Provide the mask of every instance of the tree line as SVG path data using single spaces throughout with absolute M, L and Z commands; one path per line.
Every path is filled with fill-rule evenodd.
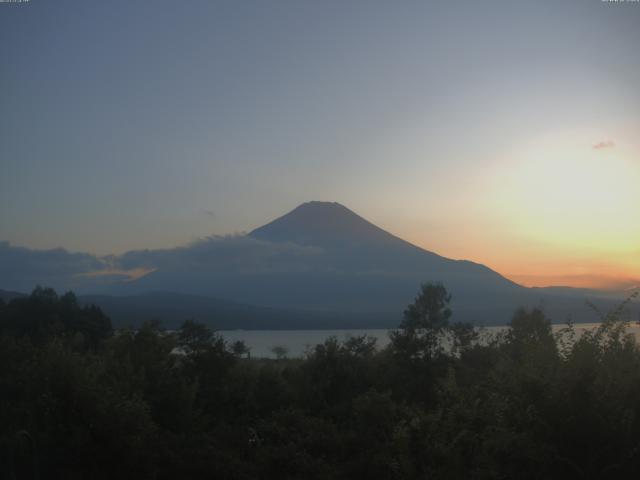
M 640 473 L 640 351 L 624 317 L 624 305 L 601 317 L 600 327 L 579 336 L 571 323 L 555 335 L 542 309 L 517 310 L 505 331 L 481 340 L 472 325 L 451 322 L 450 296 L 441 284 L 425 284 L 405 311 L 402 323 L 390 335 L 390 345 L 378 350 L 372 337 L 331 338 L 309 350 L 303 358 L 251 359 L 244 344 L 230 344 L 206 326 L 189 319 L 175 332 L 164 331 L 158 322 L 147 321 L 138 329 L 113 330 L 109 318 L 96 306 L 81 306 L 72 292 L 59 296 L 52 289 L 36 288 L 30 296 L 0 303 L 0 478 L 15 479 L 207 478 L 232 479 L 367 479 L 626 478 Z

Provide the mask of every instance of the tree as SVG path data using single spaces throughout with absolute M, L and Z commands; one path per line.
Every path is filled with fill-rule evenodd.
M 110 319 L 95 305 L 80 306 L 75 295 L 69 292 L 59 297 L 54 289 L 37 286 L 33 291 L 30 296 L 22 298 L 14 298 L 2 309 L 3 313 L 0 319 L 0 331 L 20 337 L 28 337 L 32 342 L 45 343 L 54 338 L 72 338 L 76 340 L 75 344 L 79 347 L 97 347 L 100 342 L 112 335 L 112 328 Z
M 509 348 L 514 359 L 524 361 L 530 362 L 532 356 L 536 356 L 546 363 L 555 359 L 557 355 L 557 347 L 556 340 L 553 335 L 550 320 L 546 318 L 543 311 L 538 308 L 528 311 L 523 308 L 519 308 L 515 313 L 510 323 L 507 335 L 507 347 Z
M 178 344 L 184 349 L 186 353 L 195 353 L 203 350 L 210 346 L 214 338 L 214 334 L 212 330 L 205 325 L 190 319 L 184 321 L 179 329 L 178 340 Z
M 351 336 L 343 342 L 342 350 L 347 353 L 354 356 L 364 358 L 369 358 L 375 355 L 377 339 L 374 337 L 369 336 L 365 334 L 361 336 Z
M 276 357 L 279 360 L 285 359 L 287 356 L 289 351 L 287 347 L 282 345 L 276 345 L 271 348 L 271 351 Z
M 250 349 L 243 340 L 237 340 L 231 345 L 231 349 L 235 356 L 241 357 L 246 354 L 249 358 L 250 354 Z
M 441 351 L 441 336 L 449 326 L 449 319 L 452 313 L 449 307 L 451 296 L 443 285 L 439 283 L 426 283 L 421 286 L 420 294 L 415 298 L 414 303 L 409 305 L 404 312 L 404 318 L 400 325 L 400 329 L 391 333 L 392 347 L 395 353 L 408 358 L 431 358 Z
M 479 333 L 473 324 L 462 322 L 455 322 L 450 326 L 452 346 L 453 352 L 459 354 L 469 349 L 479 337 Z

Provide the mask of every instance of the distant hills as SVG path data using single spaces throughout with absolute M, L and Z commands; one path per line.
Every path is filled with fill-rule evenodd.
M 331 328 L 394 327 L 400 321 L 403 309 L 412 301 L 422 281 L 442 282 L 453 295 L 454 319 L 487 325 L 505 324 L 518 306 L 543 306 L 554 321 L 564 321 L 569 314 L 577 321 L 596 321 L 595 317 L 584 304 L 588 298 L 605 309 L 612 307 L 618 299 L 608 293 L 564 288 L 533 289 L 520 286 L 487 267 L 470 261 L 449 259 L 415 246 L 381 229 L 339 203 L 313 201 L 303 204 L 281 217 L 242 236 L 207 238 L 189 245 L 172 249 L 132 251 L 108 260 L 80 257 L 87 254 L 68 254 L 82 259 L 83 265 L 107 264 L 102 270 L 84 272 L 66 277 L 83 300 L 97 303 L 118 323 L 130 323 L 154 316 L 172 324 L 191 317 L 211 323 L 218 328 Z M 64 264 L 67 271 L 72 271 L 71 262 L 56 249 L 56 264 Z M 140 278 L 124 278 L 121 273 L 134 270 L 150 272 Z M 53 274 L 50 266 L 46 271 L 49 279 Z M 22 249 L 21 258 L 29 254 Z
M 26 294 L 25 293 L 10 291 L 0 290 L 0 300 L 7 302 L 15 298 L 20 298 L 26 296 Z
M 206 323 L 218 330 L 250 329 L 261 330 L 302 329 L 385 328 L 389 324 L 379 321 L 372 321 L 359 315 L 308 311 L 255 306 L 202 296 L 167 292 L 151 292 L 130 296 L 83 295 L 78 298 L 81 303 L 99 305 L 112 319 L 116 327 L 135 326 L 144 320 L 159 319 L 165 328 L 175 329 L 186 319 L 192 318 Z

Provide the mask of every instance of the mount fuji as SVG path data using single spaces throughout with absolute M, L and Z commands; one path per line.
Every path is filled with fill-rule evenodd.
M 244 235 L 206 238 L 185 246 L 166 249 L 130 251 L 120 256 L 103 258 L 56 249 L 51 251 L 33 251 L 0 243 L 0 266 L 4 262 L 10 268 L 0 287 L 9 290 L 23 290 L 40 282 L 61 289 L 71 288 L 88 300 L 101 306 L 117 321 L 135 323 L 150 316 L 175 322 L 192 317 L 209 323 L 218 328 L 352 328 L 393 327 L 398 324 L 404 309 L 414 298 L 422 282 L 441 282 L 452 295 L 453 320 L 487 325 L 506 324 L 517 307 L 542 306 L 553 321 L 560 322 L 571 314 L 575 321 L 597 321 L 584 305 L 587 299 L 607 309 L 617 301 L 609 293 L 567 288 L 526 288 L 515 283 L 484 265 L 464 260 L 449 259 L 414 245 L 376 226 L 339 203 L 312 201 L 301 205 L 284 215 Z M 144 271 L 143 276 L 123 277 L 121 272 Z M 74 274 L 77 265 L 84 270 Z

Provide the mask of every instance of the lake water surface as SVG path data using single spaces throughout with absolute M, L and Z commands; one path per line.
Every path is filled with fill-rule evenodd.
M 243 340 L 251 350 L 251 356 L 255 358 L 276 358 L 271 349 L 276 346 L 286 347 L 288 358 L 302 357 L 307 349 L 324 342 L 329 337 L 335 337 L 341 341 L 354 336 L 361 336 L 366 334 L 377 339 L 377 348 L 381 349 L 389 343 L 388 330 L 384 329 L 360 329 L 356 330 L 230 330 L 218 332 L 229 342 Z M 578 334 L 587 330 L 595 328 L 600 324 L 597 323 L 583 323 L 573 325 Z M 494 327 L 483 327 L 484 334 L 493 334 L 505 329 L 504 325 Z M 632 323 L 628 330 L 640 339 L 640 326 L 636 323 Z M 552 326 L 554 332 L 566 327 L 566 325 L 561 324 Z

